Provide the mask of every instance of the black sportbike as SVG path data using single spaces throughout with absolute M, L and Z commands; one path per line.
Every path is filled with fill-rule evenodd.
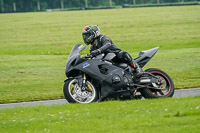
M 88 103 L 96 101 L 102 101 L 109 98 L 116 97 L 120 99 L 122 97 L 127 97 L 133 98 L 137 97 L 138 92 L 145 98 L 155 98 L 172 97 L 174 93 L 174 85 L 172 79 L 164 72 L 160 70 L 155 68 L 151 68 L 144 71 L 142 69 L 147 62 L 153 57 L 159 48 L 159 47 L 154 48 L 146 51 L 141 51 L 136 59 L 134 59 L 138 64 L 142 71 L 138 73 L 134 74 L 133 69 L 128 65 L 124 63 L 117 61 L 117 56 L 113 53 L 109 53 L 105 55 L 101 54 L 95 57 L 92 57 L 88 54 L 81 58 L 80 52 L 85 49 L 86 46 L 80 44 L 76 44 L 73 48 L 68 58 L 66 65 L 66 71 L 65 71 L 67 78 L 65 81 L 63 89 L 64 95 L 67 101 L 71 103 Z

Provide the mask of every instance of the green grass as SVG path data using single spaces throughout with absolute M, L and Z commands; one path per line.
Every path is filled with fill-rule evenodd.
M 62 96 L 62 86 L 64 82 L 62 81 L 65 79 L 64 74 L 64 70 L 65 64 L 62 60 L 67 60 L 67 56 L 59 55 L 19 55 L 15 56 L 8 55 L 4 56 L 1 56 L 1 67 L 0 65 L 1 73 L 1 93 L 5 94 L 1 96 L 0 101 L 3 102 L 14 102 L 34 100 L 54 99 L 61 98 Z M 61 68 L 63 67 L 63 71 L 61 71 L 62 69 Z
M 44 132 L 55 133 L 67 132 L 71 133 L 78 132 L 89 132 L 93 133 L 100 132 L 98 133 L 107 132 L 132 133 L 143 132 L 154 133 L 159 132 L 167 133 L 171 132 L 178 133 L 198 133 L 200 129 L 200 97 L 192 97 L 188 98 L 171 98 L 165 99 L 143 100 L 119 101 L 112 101 L 99 103 L 83 104 L 75 104 L 61 105 L 47 106 L 25 107 L 20 107 L 12 109 L 0 109 L 0 133 L 18 133 L 27 132 L 31 133 L 36 132 Z
M 73 45 L 79 43 L 83 44 L 81 33 L 84 26 L 91 24 L 99 24 L 102 33 L 112 38 L 113 42 L 125 51 L 129 52 L 133 57 L 137 56 L 139 51 L 148 49 L 159 46 L 160 48 L 155 57 L 149 62 L 145 68 L 155 67 L 166 71 L 172 77 L 176 88 L 200 87 L 200 83 L 200 27 L 200 6 L 183 6 L 179 7 L 165 7 L 143 8 L 120 9 L 104 10 L 80 11 L 56 12 L 25 13 L 5 14 L 0 14 L 0 93 L 2 94 L 0 98 L 0 103 L 27 101 L 45 99 L 53 99 L 63 97 L 62 87 L 65 76 L 65 63 Z M 88 47 L 82 54 L 86 54 L 90 48 Z

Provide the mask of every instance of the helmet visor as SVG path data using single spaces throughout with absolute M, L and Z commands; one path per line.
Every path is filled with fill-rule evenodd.
M 84 34 L 83 35 L 83 39 L 88 39 L 90 36 L 90 34 L 88 33 Z
M 86 43 L 84 44 L 88 44 L 87 45 L 91 43 L 91 34 L 89 33 L 86 33 L 82 34 L 84 42 Z

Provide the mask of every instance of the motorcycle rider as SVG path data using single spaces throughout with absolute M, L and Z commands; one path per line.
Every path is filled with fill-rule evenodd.
M 96 25 L 89 25 L 85 27 L 84 28 L 82 32 L 83 39 L 85 44 L 87 45 L 91 44 L 90 50 L 90 54 L 93 56 L 96 56 L 103 53 L 105 54 L 110 53 L 115 53 L 115 54 L 122 62 L 126 63 L 132 67 L 136 72 L 140 72 L 141 69 L 140 68 L 138 65 L 127 52 L 124 51 L 119 48 L 113 43 L 111 39 L 104 35 L 102 35 L 100 34 L 100 30 L 98 26 Z

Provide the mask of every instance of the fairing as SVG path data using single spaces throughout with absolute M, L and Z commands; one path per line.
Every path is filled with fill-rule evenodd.
M 141 68 L 154 56 L 157 51 L 158 51 L 159 47 L 155 47 L 157 48 L 149 49 L 151 50 L 142 51 L 139 53 L 139 57 L 138 57 L 135 59 L 134 60 L 138 63 Z

